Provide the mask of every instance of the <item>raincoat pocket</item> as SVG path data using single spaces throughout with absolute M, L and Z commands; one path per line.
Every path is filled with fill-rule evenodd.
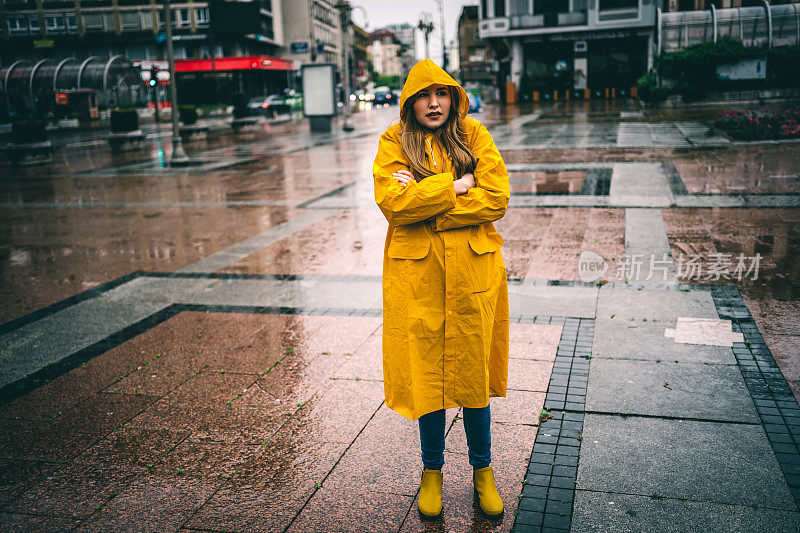
M 394 235 L 391 239 L 387 251 L 388 258 L 399 259 L 421 259 L 427 256 L 430 248 L 430 241 L 427 236 L 419 237 L 414 237 L 406 235 Z
M 496 267 L 496 253 L 500 248 L 501 244 L 490 237 L 484 229 L 480 229 L 471 233 L 468 237 L 468 241 L 472 254 L 467 262 L 467 268 L 469 272 L 470 293 L 487 291 L 490 287 Z

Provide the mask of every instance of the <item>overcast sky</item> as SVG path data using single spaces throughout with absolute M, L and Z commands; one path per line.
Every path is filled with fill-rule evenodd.
M 367 30 L 371 31 L 390 24 L 399 24 L 405 22 L 415 27 L 422 12 L 427 11 L 432 16 L 435 27 L 429 38 L 429 44 L 431 59 L 441 65 L 441 37 L 440 22 L 441 18 L 436 0 L 352 0 L 350 4 L 363 7 L 366 12 L 368 25 Z M 443 5 L 446 30 L 445 36 L 448 47 L 451 40 L 456 38 L 458 18 L 464 5 L 477 5 L 478 0 L 443 0 Z M 417 58 L 422 60 L 424 53 L 424 35 L 417 29 Z M 360 9 L 354 9 L 352 17 L 354 22 L 364 28 L 364 17 Z

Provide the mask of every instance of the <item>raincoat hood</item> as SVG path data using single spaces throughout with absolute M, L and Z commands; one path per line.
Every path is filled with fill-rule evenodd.
M 401 109 L 407 99 L 415 94 L 419 91 L 433 84 L 441 84 L 455 87 L 459 94 L 459 102 L 458 113 L 460 118 L 466 117 L 469 109 L 469 100 L 466 91 L 445 71 L 430 59 L 426 58 L 416 63 L 414 67 L 410 70 L 402 90 L 399 102 Z

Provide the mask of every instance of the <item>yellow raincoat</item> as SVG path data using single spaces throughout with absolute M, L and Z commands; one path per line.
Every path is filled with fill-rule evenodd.
M 430 133 L 426 143 L 427 166 L 436 174 L 403 186 L 391 174 L 399 169 L 411 169 L 400 146 L 401 123 L 389 127 L 381 136 L 373 170 L 376 202 L 389 223 L 385 244 L 383 270 L 383 327 L 382 336 L 385 398 L 387 406 L 411 420 L 438 409 L 461 406 L 475 408 L 485 407 L 491 397 L 506 397 L 509 347 L 509 308 L 505 264 L 500 249 L 504 241 L 491 223 L 504 216 L 511 195 L 507 170 L 489 132 L 478 120 L 467 116 L 468 98 L 464 88 L 428 58 L 412 67 L 401 93 L 400 106 L 416 92 L 435 83 L 454 86 L 461 96 L 458 112 L 463 121 L 469 147 L 479 161 L 474 173 L 476 186 L 463 195 L 456 195 L 453 182 L 457 178 L 453 164 Z

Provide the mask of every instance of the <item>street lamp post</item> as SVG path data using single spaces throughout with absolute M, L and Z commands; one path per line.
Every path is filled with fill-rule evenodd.
M 438 8 L 440 12 L 441 29 L 442 49 L 442 68 L 446 71 L 448 67 L 448 60 L 446 48 L 445 25 L 444 13 L 443 4 L 443 0 L 437 0 Z
M 172 154 L 169 163 L 172 166 L 183 166 L 188 165 L 190 161 L 182 145 L 178 123 L 177 78 L 175 68 L 174 53 L 172 39 L 171 17 L 170 0 L 165 0 L 164 7 L 164 17 L 166 28 L 166 40 L 168 59 L 168 66 L 170 74 L 171 118 L 172 118 Z
M 434 25 L 432 20 L 432 16 L 427 12 L 422 12 L 417 27 L 424 33 L 425 43 L 425 57 L 428 58 L 430 57 L 429 48 L 429 34 L 433 31 Z
M 352 8 L 347 0 L 342 0 L 336 6 L 340 12 L 342 35 L 343 63 L 343 72 L 344 106 L 343 131 L 353 131 L 354 128 L 350 122 L 350 83 L 349 60 L 349 40 L 350 16 Z

